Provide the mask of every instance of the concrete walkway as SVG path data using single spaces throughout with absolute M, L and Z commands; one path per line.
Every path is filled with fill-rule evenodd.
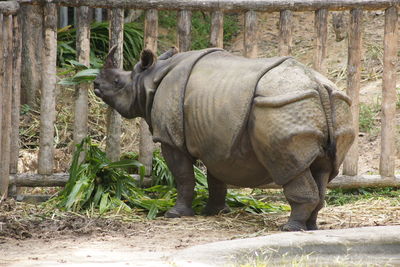
M 52 240 L 39 240 L 15 241 L 11 244 L 7 243 L 0 244 L 0 266 L 16 267 L 85 266 L 107 266 L 164 267 L 221 266 L 227 267 L 252 266 L 258 267 L 266 266 L 400 266 L 400 226 L 384 226 L 334 230 L 325 230 L 305 232 L 291 232 L 274 234 L 260 237 L 218 242 L 195 246 L 183 250 L 145 251 L 138 249 L 127 237 L 105 238 L 79 238 L 74 242 L 60 239 Z
M 400 266 L 400 226 L 384 226 L 380 227 L 369 227 L 338 230 L 325 230 L 305 232 L 289 232 L 260 237 L 219 242 L 191 247 L 180 252 L 172 257 L 170 261 L 179 266 L 239 266 L 249 264 L 246 266 L 264 266 L 268 264 L 281 266 L 285 265 L 308 266 L 358 266 L 362 265 L 375 266 Z

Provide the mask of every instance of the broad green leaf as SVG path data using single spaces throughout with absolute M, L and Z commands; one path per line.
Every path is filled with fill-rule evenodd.
M 100 203 L 99 210 L 100 214 L 102 214 L 108 210 L 110 205 L 109 200 L 109 193 L 106 193 L 102 195 Z

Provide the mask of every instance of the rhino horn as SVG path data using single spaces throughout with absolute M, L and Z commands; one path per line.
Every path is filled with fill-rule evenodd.
M 145 70 L 152 66 L 157 60 L 157 59 L 154 53 L 149 49 L 144 49 L 141 53 L 141 62 L 140 62 L 142 70 Z
M 114 64 L 113 61 L 115 52 L 117 49 L 117 45 L 114 45 L 110 50 L 106 58 L 104 66 L 105 69 L 114 68 Z

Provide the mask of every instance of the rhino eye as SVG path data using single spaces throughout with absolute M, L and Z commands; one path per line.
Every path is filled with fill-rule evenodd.
M 118 84 L 119 83 L 119 79 L 117 78 L 114 79 L 114 84 Z

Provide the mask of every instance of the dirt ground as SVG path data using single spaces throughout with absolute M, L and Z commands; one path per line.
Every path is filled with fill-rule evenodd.
M 55 263 L 75 264 L 85 262 L 108 262 L 104 255 L 96 255 L 103 251 L 110 251 L 110 257 L 115 261 L 123 259 L 134 266 L 140 262 L 148 263 L 154 260 L 191 246 L 218 241 L 267 235 L 279 232 L 280 227 L 286 222 L 289 212 L 284 212 L 265 214 L 251 214 L 238 210 L 223 215 L 207 217 L 202 216 L 188 217 L 177 219 L 167 219 L 160 217 L 154 220 L 147 220 L 143 214 L 115 215 L 96 217 L 89 217 L 74 213 L 68 213 L 49 210 L 40 206 L 8 200 L 0 205 L 0 266 L 29 266 L 50 262 L 50 266 Z M 400 199 L 381 199 L 377 198 L 339 206 L 327 206 L 321 212 L 319 218 L 320 229 L 340 229 L 367 226 L 400 225 Z M 278 201 L 283 201 L 282 195 Z
M 76 249 L 80 251 L 80 256 L 88 262 L 95 262 L 94 257 L 106 261 L 105 255 L 98 255 L 89 248 L 102 248 L 111 252 L 130 253 L 136 257 L 142 257 L 142 261 L 150 261 L 154 255 L 159 256 L 198 244 L 277 233 L 287 219 L 288 212 L 268 214 L 249 214 L 239 210 L 223 215 L 209 217 L 197 216 L 189 218 L 173 219 L 158 218 L 152 221 L 146 220 L 143 214 L 117 215 L 101 217 L 85 216 L 73 213 L 61 213 L 55 210 L 50 211 L 40 206 L 15 202 L 11 200 L 0 202 L 0 266 L 27 266 L 48 261 L 66 264 L 80 263 L 68 253 Z M 365 226 L 400 225 L 400 200 L 374 199 L 338 206 L 327 206 L 320 212 L 319 223 L 321 229 L 338 229 Z M 366 30 L 364 36 L 367 41 L 363 51 L 364 57 L 363 62 L 369 70 L 364 72 L 361 93 L 361 102 L 373 102 L 380 97 L 381 84 L 379 69 L 381 62 L 367 57 L 370 48 L 369 43 L 383 37 L 383 17 L 381 12 L 369 12 L 366 17 Z M 293 55 L 309 65 L 312 61 L 313 29 L 313 13 L 295 14 L 294 18 Z M 328 76 L 342 88 L 345 88 L 345 78 L 340 71 L 345 67 L 347 60 L 347 41 L 335 42 L 331 26 L 329 26 Z M 259 27 L 260 31 L 259 56 L 277 55 L 278 13 L 261 15 Z M 360 159 L 360 173 L 378 173 L 380 141 L 379 134 L 364 133 L 360 137 L 361 152 Z M 27 153 L 21 164 L 23 171 L 35 168 L 35 153 Z M 68 164 L 64 154 L 60 152 L 57 171 L 66 171 Z M 239 35 L 230 50 L 238 53 L 242 51 L 241 35 Z M 396 170 L 400 170 L 399 153 L 397 153 Z M 376 74 L 379 78 L 367 79 L 368 73 Z M 136 266 L 133 257 L 131 262 L 123 263 Z M 400 125 L 400 115 L 396 125 Z

